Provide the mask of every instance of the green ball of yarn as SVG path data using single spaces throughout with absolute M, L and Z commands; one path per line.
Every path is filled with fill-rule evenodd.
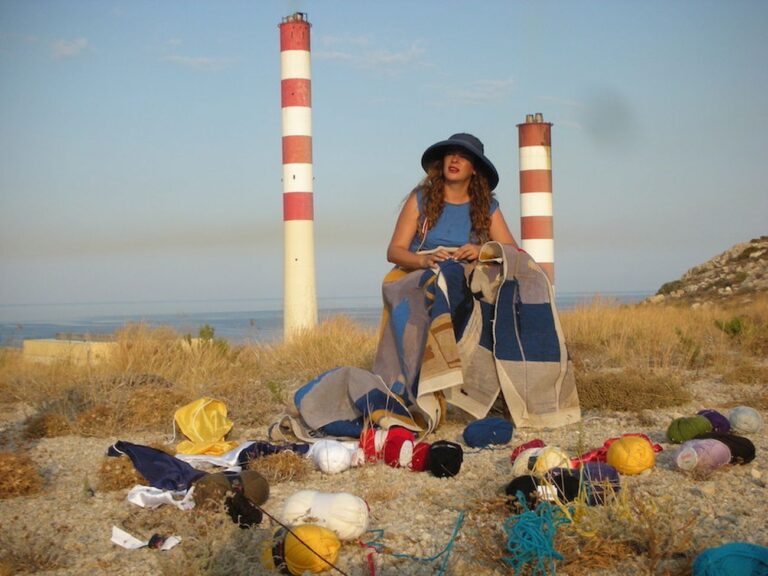
M 667 436 L 670 441 L 674 443 L 681 443 L 694 438 L 700 434 L 708 433 L 712 431 L 712 425 L 710 420 L 703 416 L 695 416 L 691 417 L 684 417 L 673 420 L 670 424 L 667 431 Z

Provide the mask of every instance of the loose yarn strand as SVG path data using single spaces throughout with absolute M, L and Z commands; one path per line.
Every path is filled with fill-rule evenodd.
M 458 516 L 451 536 L 445 547 L 438 553 L 429 557 L 422 557 L 414 556 L 409 554 L 392 552 L 377 540 L 385 535 L 383 529 L 370 530 L 370 532 L 375 535 L 375 539 L 364 544 L 364 545 L 372 548 L 378 552 L 388 554 L 396 558 L 402 558 L 424 563 L 428 563 L 443 558 L 438 566 L 437 574 L 441 576 L 445 575 L 453 548 L 464 520 L 464 511 L 461 511 Z

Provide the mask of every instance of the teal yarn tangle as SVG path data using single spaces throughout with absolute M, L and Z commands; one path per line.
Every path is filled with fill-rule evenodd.
M 555 560 L 563 560 L 563 556 L 555 550 L 553 542 L 559 526 L 570 522 L 560 509 L 548 502 L 542 502 L 533 510 L 528 511 L 525 496 L 519 491 L 517 495 L 519 501 L 526 511 L 518 515 L 512 516 L 505 521 L 504 528 L 507 538 L 506 549 L 511 555 L 502 558 L 503 562 L 513 568 L 515 576 L 520 575 L 526 566 L 530 567 L 532 576 L 543 576 L 556 573 Z

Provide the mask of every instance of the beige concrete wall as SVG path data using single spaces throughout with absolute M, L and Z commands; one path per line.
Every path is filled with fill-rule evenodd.
M 58 361 L 65 361 L 80 365 L 95 364 L 105 360 L 112 354 L 118 344 L 114 342 L 99 342 L 50 339 L 23 340 L 23 358 L 27 360 L 46 363 L 50 363 Z

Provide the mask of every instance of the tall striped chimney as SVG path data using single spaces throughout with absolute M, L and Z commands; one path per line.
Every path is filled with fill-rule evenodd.
M 521 213 L 521 246 L 544 270 L 554 287 L 554 255 L 551 150 L 551 123 L 544 122 L 542 113 L 527 114 L 525 122 L 517 125 L 519 132 L 519 154 Z
M 289 340 L 301 330 L 314 327 L 317 322 L 317 305 L 315 275 L 314 236 L 311 100 L 310 24 L 305 13 L 296 12 L 282 19 L 280 26 L 282 135 L 284 242 L 284 337 Z

